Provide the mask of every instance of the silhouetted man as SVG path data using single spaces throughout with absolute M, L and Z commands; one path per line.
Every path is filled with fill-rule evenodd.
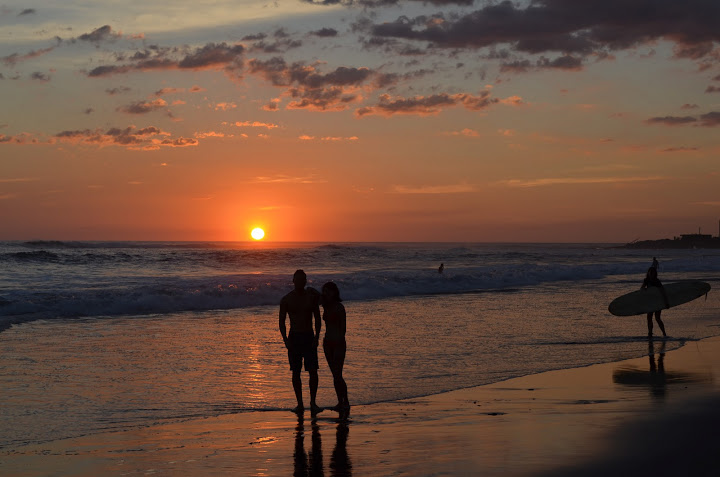
M 294 290 L 283 297 L 280 302 L 279 323 L 279 329 L 288 352 L 289 361 L 292 372 L 292 382 L 297 401 L 297 407 L 292 411 L 301 414 L 304 410 L 302 390 L 301 373 L 303 362 L 305 369 L 309 374 L 310 400 L 310 409 L 313 414 L 323 410 L 315 404 L 318 385 L 318 358 L 317 351 L 321 327 L 321 317 L 319 307 L 319 293 L 313 288 L 306 289 L 307 279 L 304 270 L 297 270 L 293 276 Z M 288 315 L 290 319 L 290 332 L 286 333 L 286 319 Z M 315 322 L 313 331 L 313 316 Z

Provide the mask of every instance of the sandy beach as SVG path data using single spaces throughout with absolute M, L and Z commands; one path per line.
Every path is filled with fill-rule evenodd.
M 178 422 L 17 447 L 0 451 L 0 474 L 18 476 L 79 475 L 246 475 L 250 476 L 331 475 L 382 476 L 495 475 L 529 476 L 534 475 L 717 475 L 718 427 L 720 423 L 720 337 L 693 342 L 666 354 L 662 340 L 637 345 L 647 347 L 648 356 L 631 360 L 549 372 L 423 398 L 353 407 L 349 422 L 339 421 L 335 412 L 327 410 L 313 418 L 307 413 L 302 419 L 286 411 L 251 412 Z

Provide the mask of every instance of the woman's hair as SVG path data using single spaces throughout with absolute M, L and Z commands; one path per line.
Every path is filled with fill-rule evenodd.
M 341 303 L 342 299 L 340 296 L 339 290 L 337 285 L 333 282 L 327 282 L 322 286 L 322 290 L 328 289 L 329 290 L 334 293 L 334 295 L 337 301 Z

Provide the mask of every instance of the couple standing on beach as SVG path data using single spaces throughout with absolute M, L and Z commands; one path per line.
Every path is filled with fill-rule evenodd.
M 324 311 L 322 317 L 326 324 L 326 333 L 323 343 L 324 353 L 333 376 L 338 402 L 334 409 L 347 416 L 350 408 L 347 393 L 347 387 L 342 375 L 346 349 L 345 333 L 346 329 L 346 316 L 337 285 L 330 281 L 323 285 L 321 294 L 313 288 L 306 288 L 307 278 L 304 270 L 297 270 L 293 276 L 294 289 L 280 300 L 279 329 L 288 352 L 288 357 L 292 374 L 292 382 L 298 405 L 292 411 L 301 414 L 304 410 L 301 374 L 303 364 L 309 374 L 310 406 L 311 413 L 315 414 L 324 410 L 316 404 L 319 365 L 317 351 L 322 326 L 319 305 L 322 304 Z M 289 315 L 290 328 L 289 335 L 286 330 L 286 320 Z

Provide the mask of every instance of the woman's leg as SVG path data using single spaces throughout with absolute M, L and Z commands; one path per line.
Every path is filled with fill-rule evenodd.
M 653 313 L 651 312 L 649 313 L 647 313 L 647 318 L 648 336 L 651 337 L 652 335 L 653 327 L 653 323 L 652 321 L 653 317 Z
M 656 313 L 655 311 L 655 319 L 659 326 L 662 332 L 664 337 L 667 337 L 663 321 L 661 319 L 661 311 L 657 311 Z

